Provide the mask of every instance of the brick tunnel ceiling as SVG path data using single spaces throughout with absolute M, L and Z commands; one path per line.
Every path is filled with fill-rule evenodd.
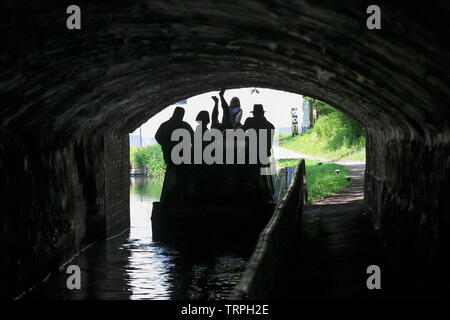
M 2 106 L 0 113 L 2 135 L 19 130 L 41 134 L 74 136 L 108 130 L 130 132 L 164 107 L 187 97 L 224 87 L 258 86 L 289 91 L 316 97 L 352 115 L 369 129 L 380 130 L 437 140 L 442 139 L 442 128 L 447 128 L 450 117 L 447 89 L 450 82 L 448 73 L 449 59 L 447 38 L 449 9 L 440 1 L 427 1 L 427 9 L 410 4 L 401 6 L 379 1 L 382 12 L 382 29 L 374 31 L 366 29 L 366 8 L 370 3 L 299 1 L 257 3 L 253 1 L 218 3 L 207 1 L 132 1 L 111 4 L 103 1 L 79 1 L 83 28 L 78 31 L 66 30 L 66 9 L 69 3 L 49 2 L 48 10 L 45 3 L 35 1 L 35 5 L 19 5 L 14 1 L 7 1 L 0 13 L 2 40 L 0 88 Z

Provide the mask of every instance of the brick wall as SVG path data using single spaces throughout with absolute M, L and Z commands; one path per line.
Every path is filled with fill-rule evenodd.
M 87 136 L 69 140 L 53 140 L 34 136 L 6 139 L 0 139 L 0 153 L 7 156 L 0 158 L 0 185 L 1 195 L 0 218 L 0 248 L 2 255 L 0 262 L 0 275 L 4 280 L 0 289 L 0 296 L 13 298 L 55 269 L 86 245 L 121 232 L 129 226 L 129 155 L 128 134 L 108 133 L 103 135 Z
M 112 135 L 105 138 L 105 160 L 104 164 L 105 168 L 105 210 L 106 236 L 108 237 L 119 233 L 128 227 L 130 223 L 129 206 L 129 175 L 130 171 L 129 154 L 129 138 L 127 133 L 120 135 Z

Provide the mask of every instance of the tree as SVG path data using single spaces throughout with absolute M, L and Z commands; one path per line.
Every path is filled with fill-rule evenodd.
M 304 100 L 309 102 L 311 109 L 311 111 L 314 115 L 315 113 L 314 122 L 322 115 L 325 115 L 336 110 L 332 107 L 324 102 L 321 101 L 307 96 L 303 96 Z
M 319 100 L 305 96 L 304 100 L 310 102 L 311 110 L 314 109 L 315 118 L 313 132 L 323 141 L 327 141 L 328 146 L 332 149 L 337 149 L 345 145 L 348 147 L 356 145 L 365 144 L 365 132 L 364 128 L 361 124 L 329 105 Z

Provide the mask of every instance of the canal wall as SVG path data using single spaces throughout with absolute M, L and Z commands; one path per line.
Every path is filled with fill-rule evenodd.
M 13 297 L 47 275 L 49 271 L 58 267 L 87 244 L 113 235 L 129 226 L 129 149 L 128 134 L 110 133 L 91 137 L 84 136 L 73 140 L 53 140 L 31 136 L 0 140 L 0 152 L 8 156 L 0 160 L 0 189 L 3 193 L 0 209 L 0 243 L 2 254 L 0 265 L 1 274 L 5 276 L 0 291 L 1 296 Z
M 426 6 L 411 3 L 407 5 L 381 0 L 378 4 L 382 10 L 382 30 L 371 30 L 366 27 L 368 2 L 346 7 L 337 1 L 243 2 L 230 1 L 228 5 L 202 0 L 188 4 L 184 1 L 138 0 L 115 6 L 104 0 L 83 2 L 82 30 L 67 30 L 65 4 L 5 0 L 0 13 L 4 52 L 1 59 L 0 94 L 2 105 L 0 112 L 0 184 L 4 192 L 1 206 L 0 243 L 3 255 L 0 268 L 5 283 L 0 290 L 14 283 L 25 283 L 29 275 L 50 265 L 55 265 L 85 239 L 103 237 L 114 228 L 106 228 L 105 215 L 113 215 L 123 203 L 107 205 L 114 190 L 104 186 L 108 171 L 121 173 L 120 168 L 103 164 L 110 131 L 131 132 L 169 105 L 198 94 L 223 88 L 254 87 L 271 88 L 308 95 L 330 104 L 359 121 L 367 130 L 366 204 L 375 229 L 380 231 L 393 252 L 421 252 L 419 261 L 435 261 L 431 274 L 442 275 L 437 270 L 442 264 L 433 258 L 439 253 L 444 261 L 449 251 L 450 198 L 447 191 L 450 178 L 450 120 L 448 35 L 450 26 L 442 23 L 450 13 L 445 1 L 432 1 Z M 392 253 L 392 257 L 402 261 L 400 256 Z M 430 272 L 420 271 L 419 276 Z
M 367 156 L 365 175 L 365 205 L 374 229 L 383 240 L 386 248 L 386 255 L 391 260 L 397 274 L 405 274 L 403 281 L 409 285 L 410 279 L 415 278 L 416 288 L 423 288 L 433 285 L 441 290 L 447 290 L 443 283 L 450 283 L 448 253 L 450 246 L 450 221 L 449 217 L 450 207 L 448 192 L 450 188 L 450 131 L 446 130 L 434 137 L 425 131 L 418 135 L 412 134 L 414 128 L 410 128 L 411 135 L 405 137 L 396 130 L 373 131 L 369 128 L 367 134 L 366 152 Z
M 291 249 L 295 236 L 298 231 L 307 197 L 306 175 L 305 162 L 302 158 L 297 166 L 292 180 L 284 197 L 278 204 L 270 220 L 265 228 L 261 233 L 259 237 L 258 242 L 240 282 L 235 289 L 230 297 L 232 300 L 253 299 L 275 299 L 282 296 L 282 290 L 284 290 L 291 280 L 287 276 L 286 270 L 291 262 L 289 258 L 292 254 Z

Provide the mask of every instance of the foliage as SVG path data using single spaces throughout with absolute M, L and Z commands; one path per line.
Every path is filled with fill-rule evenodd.
M 164 175 L 166 169 L 166 165 L 164 161 L 162 151 L 160 145 L 153 145 L 142 148 L 130 148 L 130 162 L 133 167 L 141 169 L 146 168 L 149 175 L 156 177 L 160 177 Z
M 322 110 L 322 115 L 318 117 L 313 128 L 298 136 L 286 138 L 282 143 L 283 147 L 299 152 L 303 154 L 315 156 L 326 159 L 352 160 L 361 161 L 365 161 L 365 132 L 364 128 L 361 124 L 339 111 L 325 103 L 308 97 L 304 97 L 305 100 L 312 101 L 314 107 Z
M 299 161 L 298 159 L 280 159 L 276 161 L 276 166 L 280 168 L 289 167 L 296 167 Z
M 349 173 L 348 168 L 342 165 L 324 162 L 321 166 L 317 165 L 319 161 L 311 160 L 305 160 L 306 164 L 307 185 L 308 193 L 308 199 L 307 204 L 311 204 L 318 200 L 339 192 L 348 186 L 351 182 L 347 181 L 346 177 Z M 295 167 L 298 163 L 298 159 L 284 159 L 278 161 L 278 167 Z M 338 175 L 334 171 L 338 169 L 342 172 Z
M 365 137 L 361 137 L 358 143 L 348 148 L 344 145 L 340 148 L 333 150 L 329 148 L 327 141 L 321 141 L 313 132 L 307 132 L 301 135 L 285 139 L 281 144 L 285 148 L 298 152 L 302 154 L 308 155 L 323 159 L 356 161 L 365 162 L 366 157 L 365 150 Z
M 328 148 L 332 150 L 338 149 L 345 145 L 345 146 L 350 147 L 359 143 L 361 138 L 365 136 L 364 128 L 359 123 L 342 113 L 337 111 L 333 111 L 319 118 L 316 122 L 312 131 L 318 136 L 319 140 L 327 141 Z
M 131 163 L 133 167 L 137 168 L 142 169 L 146 167 L 146 155 L 145 148 L 131 148 L 130 151 L 130 163 Z
M 292 136 L 292 134 L 290 133 L 285 133 L 277 132 L 275 135 L 274 139 L 277 140 L 279 140 L 287 138 Z
M 322 115 L 324 115 L 335 111 L 335 109 L 329 105 L 322 101 L 306 96 L 303 97 L 304 100 L 309 102 L 311 108 L 315 109 L 318 118 Z

